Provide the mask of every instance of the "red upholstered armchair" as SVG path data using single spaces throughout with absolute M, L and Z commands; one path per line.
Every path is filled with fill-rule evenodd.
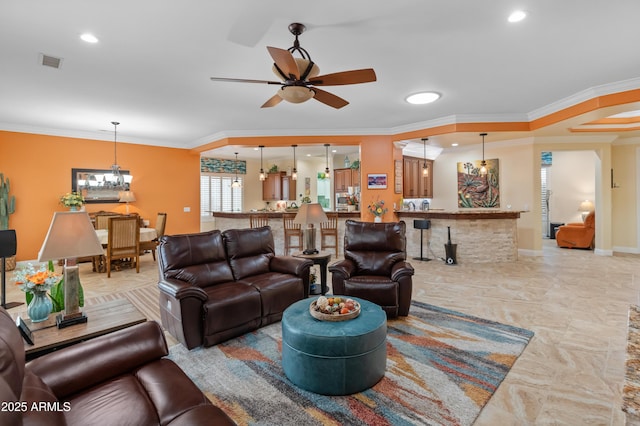
M 332 289 L 334 294 L 359 297 L 377 304 L 386 312 L 388 317 L 408 316 L 412 295 L 412 278 L 415 269 L 406 261 L 406 226 L 404 222 L 380 223 L 362 222 L 347 220 L 345 224 L 344 251 L 344 259 L 333 264 L 328 268 L 332 273 Z
M 595 212 L 590 212 L 586 217 L 584 223 L 569 223 L 558 228 L 556 235 L 556 239 L 558 247 L 573 248 L 594 248 L 595 226 Z

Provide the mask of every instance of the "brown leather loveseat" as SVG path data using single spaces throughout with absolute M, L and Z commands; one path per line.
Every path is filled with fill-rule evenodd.
M 259 228 L 220 230 L 191 234 L 162 236 L 157 250 L 158 256 L 161 319 L 164 327 L 189 350 L 199 346 L 211 346 L 280 320 L 283 312 L 290 304 L 309 296 L 309 270 L 313 263 L 309 260 L 285 256 L 275 256 L 273 235 L 269 226 Z
M 158 323 L 150 321 L 41 356 L 26 364 L 23 340 L 11 316 L 0 307 L 0 404 L 0 426 L 26 425 L 180 425 L 232 425 L 236 424 L 222 411 L 213 405 L 175 363 L 165 357 L 168 353 L 164 335 Z
M 329 266 L 329 270 L 332 274 L 332 287 L 334 294 L 359 297 L 377 304 L 385 311 L 388 317 L 408 316 L 412 297 L 412 278 L 415 269 L 406 260 L 406 227 L 405 222 L 376 223 L 347 220 L 345 224 L 344 249 L 344 260 L 338 261 Z

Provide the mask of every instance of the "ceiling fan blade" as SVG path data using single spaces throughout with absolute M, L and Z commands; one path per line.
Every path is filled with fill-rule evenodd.
M 272 107 L 277 105 L 278 104 L 282 101 L 282 98 L 277 94 L 276 94 L 264 103 L 261 107 L 262 108 Z
M 285 79 L 298 80 L 301 78 L 300 77 L 297 65 L 291 53 L 287 50 L 282 49 L 268 46 L 267 48 L 277 67 L 285 74 Z
M 226 78 L 210 77 L 210 80 L 215 81 L 233 82 L 250 83 L 256 83 L 274 85 L 282 85 L 282 82 L 274 81 L 260 80 L 244 79 L 230 78 Z
M 314 98 L 319 101 L 325 104 L 334 108 L 339 109 L 349 104 L 349 102 L 333 94 L 323 90 L 313 87 L 312 89 L 315 93 Z
M 373 69 L 370 68 L 364 69 L 340 72 L 318 76 L 309 79 L 309 83 L 315 85 L 344 85 L 366 83 L 376 81 L 376 75 Z

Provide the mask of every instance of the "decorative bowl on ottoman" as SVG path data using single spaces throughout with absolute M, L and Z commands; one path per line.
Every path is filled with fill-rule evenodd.
M 321 296 L 310 304 L 309 311 L 314 318 L 324 321 L 343 321 L 355 318 L 360 314 L 361 308 L 359 303 L 351 298 L 336 296 Z

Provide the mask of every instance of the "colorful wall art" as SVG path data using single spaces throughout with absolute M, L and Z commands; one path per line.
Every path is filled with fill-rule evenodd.
M 500 207 L 499 172 L 499 159 L 490 159 L 486 161 L 487 175 L 480 175 L 481 161 L 465 162 L 457 162 L 457 168 L 458 194 L 458 207 L 463 208 L 495 208 Z

